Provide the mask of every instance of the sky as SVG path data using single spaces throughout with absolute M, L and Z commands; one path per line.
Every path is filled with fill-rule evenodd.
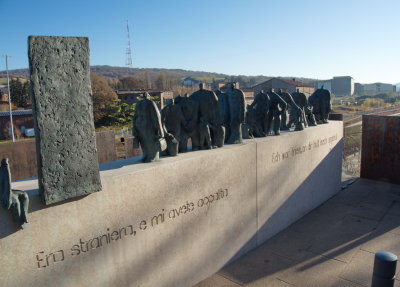
M 356 82 L 366 83 L 381 82 L 396 84 L 400 82 L 400 0 L 201 0 L 95 0 L 70 0 L 66 1 L 44 0 L 0 0 L 1 30 L 0 55 L 10 55 L 9 69 L 28 68 L 27 39 L 28 35 L 59 36 L 89 36 L 91 54 L 90 59 L 91 65 L 125 66 L 127 42 L 126 22 L 129 21 L 133 67 L 142 68 L 171 68 L 222 73 L 232 75 L 254 75 L 303 77 L 328 80 L 334 76 L 352 76 Z M 0 70 L 5 70 L 5 59 L 0 57 Z

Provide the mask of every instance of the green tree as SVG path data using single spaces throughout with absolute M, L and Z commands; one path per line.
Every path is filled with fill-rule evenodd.
M 28 80 L 23 83 L 18 77 L 17 79 L 13 79 L 10 81 L 10 85 L 11 99 L 12 103 L 16 105 L 17 107 L 28 108 L 31 106 L 30 84 Z
M 115 99 L 117 100 L 113 100 L 111 104 L 107 107 L 107 111 L 108 111 L 106 116 L 103 120 L 103 124 L 105 125 L 112 126 L 125 127 L 130 126 L 132 117 L 133 117 L 135 110 L 135 104 L 130 105 L 126 103 L 122 103 L 120 99 Z

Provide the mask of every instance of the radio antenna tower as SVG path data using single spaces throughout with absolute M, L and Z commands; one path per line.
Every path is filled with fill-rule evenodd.
M 126 63 L 125 63 L 127 67 L 132 68 L 132 54 L 131 50 L 130 35 L 128 19 L 126 23 L 127 33 L 127 40 L 126 57 Z

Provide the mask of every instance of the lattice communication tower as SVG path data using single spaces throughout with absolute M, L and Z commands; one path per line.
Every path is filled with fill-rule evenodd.
M 127 67 L 132 68 L 132 53 L 131 48 L 130 35 L 128 19 L 126 23 L 127 35 L 127 40 L 126 57 L 126 63 L 125 63 Z

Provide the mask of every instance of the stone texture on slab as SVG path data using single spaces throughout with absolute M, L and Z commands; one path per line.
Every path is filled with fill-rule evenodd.
M 35 123 L 39 187 L 42 198 L 47 205 L 68 199 L 93 193 L 101 190 L 101 186 L 98 168 L 98 164 L 91 92 L 89 57 L 89 47 L 88 38 L 80 37 L 52 37 L 30 36 L 28 41 L 29 53 L 30 76 L 33 94 L 33 112 Z

